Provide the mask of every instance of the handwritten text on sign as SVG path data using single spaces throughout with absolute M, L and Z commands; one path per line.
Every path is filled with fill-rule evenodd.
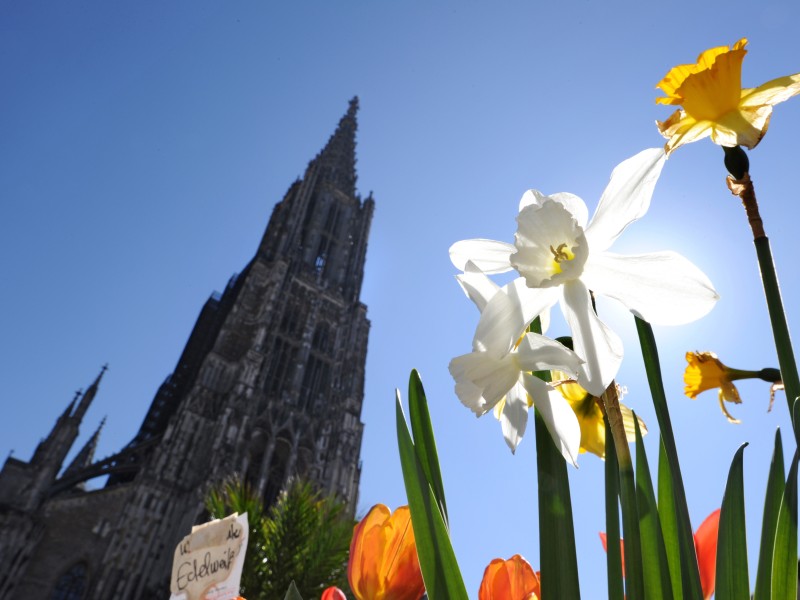
M 234 514 L 228 517 L 193 527 L 192 532 L 182 540 L 175 550 L 171 581 L 171 600 L 228 600 L 238 597 L 242 568 L 247 545 L 248 529 L 247 514 L 240 515 Z

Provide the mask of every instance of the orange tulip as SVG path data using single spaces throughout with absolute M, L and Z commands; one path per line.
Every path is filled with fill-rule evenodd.
M 720 509 L 717 509 L 708 516 L 694 533 L 694 541 L 698 564 L 700 579 L 704 600 L 709 600 L 714 593 L 715 589 L 717 545 L 720 513 Z M 623 576 L 625 575 L 624 554 L 624 544 L 620 539 L 620 546 L 622 557 L 622 568 Z M 607 534 L 600 532 L 600 537 L 603 547 L 607 552 Z
M 530 564 L 521 556 L 517 554 L 506 560 L 498 558 L 491 561 L 485 570 L 479 591 L 479 600 L 538 600 L 540 593 L 540 581 L 538 572 L 534 572 Z
M 358 600 L 419 600 L 425 590 L 417 555 L 413 530 L 408 506 L 399 507 L 392 515 L 389 508 L 380 503 L 371 508 L 367 515 L 355 527 L 350 549 L 350 556 L 348 566 L 348 578 L 352 591 Z
M 346 597 L 343 591 L 337 587 L 331 586 L 324 590 L 320 600 L 346 600 Z

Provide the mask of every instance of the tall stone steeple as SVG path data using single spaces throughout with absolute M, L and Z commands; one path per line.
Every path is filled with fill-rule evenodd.
M 359 106 L 358 96 L 350 100 L 348 110 L 339 123 L 336 130 L 323 149 L 312 162 L 309 168 L 313 165 L 318 169 L 321 177 L 334 185 L 343 192 L 351 196 L 355 195 L 355 188 L 357 176 L 356 170 L 355 145 L 355 139 L 357 128 L 356 116 Z
M 358 496 L 365 364 L 370 323 L 360 296 L 374 199 L 357 195 L 355 152 L 358 100 L 354 97 L 332 136 L 274 208 L 264 235 L 251 260 L 228 283 L 221 294 L 212 294 L 204 305 L 175 368 L 159 388 L 137 434 L 118 454 L 91 462 L 99 431 L 89 440 L 55 487 L 51 487 L 41 511 L 29 510 L 28 529 L 17 531 L 17 539 L 40 539 L 27 544 L 25 554 L 14 557 L 15 548 L 3 541 L 4 499 L 13 498 L 27 464 L 9 458 L 15 471 L 5 487 L 0 476 L 0 594 L 19 593 L 20 597 L 47 597 L 80 578 L 82 599 L 137 600 L 158 597 L 167 589 L 174 548 L 195 524 L 206 518 L 203 500 L 210 486 L 236 475 L 250 482 L 269 506 L 293 478 L 305 478 L 324 491 L 339 497 L 354 514 Z M 96 394 L 103 371 L 88 390 L 62 416 L 70 447 L 80 422 Z M 74 487 L 86 479 L 108 474 L 106 487 L 83 492 Z

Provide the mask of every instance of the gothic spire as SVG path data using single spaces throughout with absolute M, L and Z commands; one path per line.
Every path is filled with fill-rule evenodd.
M 59 420 L 60 421 L 70 417 L 72 414 L 75 405 L 83 390 L 79 388 L 75 393 L 74 397 L 60 417 Z
M 63 478 L 78 472 L 92 464 L 101 431 L 106 421 L 106 416 L 101 421 L 96 431 L 78 453 L 63 473 L 61 477 Z
M 73 415 L 76 419 L 80 422 L 88 409 L 96 394 L 103 375 L 109 366 L 106 363 L 102 368 L 98 376 L 83 395 L 80 402 Z
M 359 106 L 359 101 L 357 95 L 350 100 L 347 112 L 340 120 L 336 130 L 326 145 L 313 162 L 317 164 L 321 169 L 323 177 L 339 185 L 343 191 L 351 195 L 355 193 L 356 173 L 355 166 L 356 162 L 355 155 L 355 139 L 357 128 L 356 114 Z

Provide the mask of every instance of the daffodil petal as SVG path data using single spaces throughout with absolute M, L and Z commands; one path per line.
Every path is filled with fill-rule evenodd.
M 505 400 L 500 418 L 501 427 L 504 439 L 511 450 L 514 453 L 526 430 L 528 418 L 528 407 L 527 392 L 519 380 L 517 382 L 508 393 Z
M 655 186 L 667 156 L 662 148 L 652 148 L 643 151 L 619 164 L 612 172 L 610 182 L 603 193 L 594 216 L 585 231 L 591 253 L 605 250 L 616 240 L 626 227 L 640 218 L 647 212 Z
M 669 140 L 665 145 L 665 150 L 668 157 L 675 149 L 681 146 L 709 136 L 712 132 L 712 123 L 708 121 L 697 121 L 682 110 L 678 110 L 667 120 L 663 122 L 656 121 L 657 126 L 662 135 Z
M 490 352 L 498 356 L 508 353 L 527 327 L 536 316 L 543 312 L 557 301 L 559 294 L 558 288 L 527 288 L 524 278 L 518 278 L 500 289 L 492 298 L 482 312 L 473 341 L 473 349 Z
M 786 76 L 774 79 L 756 88 L 748 90 L 743 90 L 740 105 L 742 107 L 754 107 L 764 105 L 768 105 L 773 106 L 787 100 L 800 92 L 800 73 L 794 75 Z
M 485 307 L 494 295 L 501 287 L 488 277 L 469 260 L 465 267 L 465 273 L 456 276 L 457 281 L 465 293 L 476 305 L 481 313 Z M 550 324 L 550 309 L 546 308 L 539 314 L 542 333 L 546 333 Z
M 534 204 L 541 205 L 545 200 L 549 199 L 554 200 L 561 204 L 572 214 L 579 226 L 585 228 L 588 221 L 588 209 L 584 201 L 576 195 L 566 192 L 560 192 L 547 196 L 537 190 L 531 189 L 524 193 L 519 205 L 520 212 L 529 205 Z
M 468 261 L 465 266 L 464 273 L 456 276 L 457 281 L 465 293 L 476 305 L 481 312 L 494 295 L 501 287 L 485 275 L 472 261 Z
M 586 361 L 581 367 L 578 377 L 578 383 L 588 392 L 595 396 L 601 396 L 617 374 L 623 357 L 623 347 L 620 338 L 601 321 L 593 311 L 587 287 L 579 279 L 563 285 L 563 300 L 561 308 L 572 332 L 574 351 Z
M 485 413 L 501 400 L 513 386 L 519 378 L 519 371 L 515 364 L 514 356 L 508 355 L 498 358 L 486 352 L 473 352 L 455 358 L 450 362 L 449 370 L 456 383 L 456 393 L 463 404 L 479 416 Z M 476 396 L 479 390 L 480 397 Z
M 543 201 L 549 197 L 536 189 L 530 189 L 524 192 L 519 204 L 518 211 L 520 212 L 529 205 L 541 205 Z
M 589 251 L 583 229 L 579 226 L 575 217 L 566 206 L 549 197 L 540 205 L 526 207 L 517 217 L 518 228 L 515 237 L 516 252 L 510 256 L 510 263 L 526 280 L 526 284 L 531 288 L 553 287 L 573 278 L 579 277 Z
M 516 360 L 520 371 L 537 371 L 557 369 L 576 377 L 584 361 L 574 352 L 557 341 L 535 333 L 527 333 L 522 339 L 517 349 Z
M 524 387 L 533 399 L 534 405 L 541 415 L 556 446 L 567 461 L 577 467 L 577 458 L 579 454 L 581 435 L 579 422 L 573 410 L 560 393 L 540 379 L 525 372 L 523 376 Z
M 772 111 L 772 107 L 768 104 L 763 106 L 753 107 L 732 111 L 719 118 L 711 127 L 711 138 L 714 143 L 721 146 L 732 147 L 739 145 L 752 149 L 760 142 L 767 130 Z
M 638 421 L 641 434 L 643 436 L 647 434 L 648 430 L 645 423 L 637 414 L 635 417 L 633 412 L 629 407 L 624 404 L 620 403 L 620 409 L 622 417 L 623 425 L 628 443 L 633 443 L 636 441 L 635 428 L 635 421 Z
M 498 241 L 486 239 L 470 239 L 457 242 L 451 246 L 449 250 L 451 262 L 458 269 L 464 271 L 468 261 L 473 262 L 477 268 L 487 274 L 503 273 L 512 269 L 508 257 L 517 250 L 514 245 Z
M 712 284 L 702 271 L 681 255 L 669 251 L 648 254 L 624 256 L 606 252 L 590 256 L 581 280 L 596 293 L 617 299 L 636 315 L 654 324 L 661 325 L 677 325 L 691 322 L 705 315 L 712 309 L 719 297 Z

